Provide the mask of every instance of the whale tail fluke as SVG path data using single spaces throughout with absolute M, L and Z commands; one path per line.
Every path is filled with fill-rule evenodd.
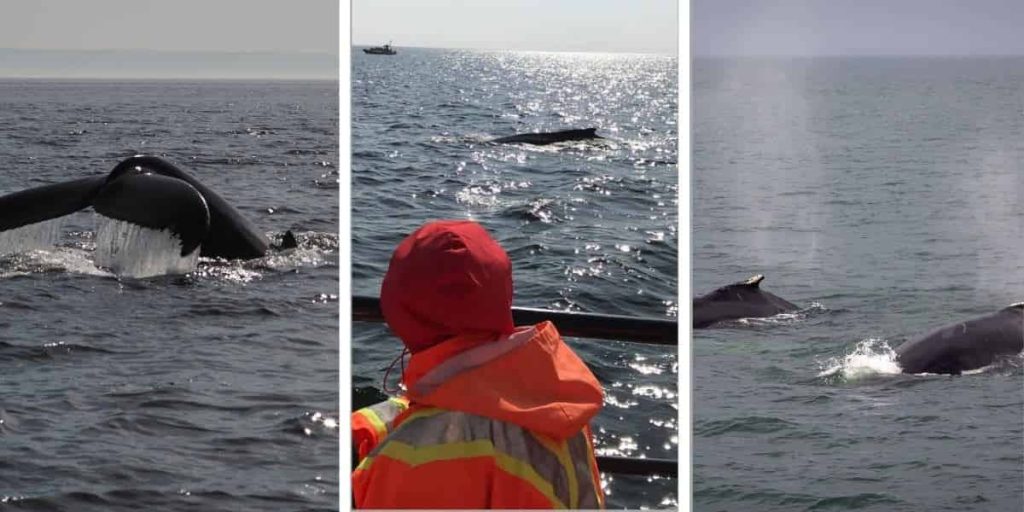
M 280 250 L 294 249 L 298 247 L 298 243 L 295 236 L 291 230 L 287 230 L 282 237 L 282 241 L 276 248 Z
M 87 178 L 37 187 L 13 193 L 0 197 L 0 232 L 11 230 L 72 214 L 89 206 L 92 199 L 104 185 L 105 176 L 94 176 Z
M 212 190 L 184 170 L 159 157 L 144 155 L 136 155 L 119 163 L 111 173 L 112 177 L 124 172 L 133 172 L 150 173 L 183 181 L 197 190 L 206 203 L 210 215 L 209 235 L 202 242 L 201 255 L 207 257 L 219 257 L 229 259 L 250 259 L 264 256 L 270 245 L 269 240 L 254 225 L 232 206 Z
M 182 180 L 155 174 L 136 173 L 123 175 L 109 182 L 93 200 L 92 205 L 97 213 L 109 218 L 156 230 L 168 230 L 179 238 L 181 245 L 181 256 L 189 255 L 198 248 L 206 238 L 210 229 L 211 217 L 206 201 L 201 193 L 188 183 Z

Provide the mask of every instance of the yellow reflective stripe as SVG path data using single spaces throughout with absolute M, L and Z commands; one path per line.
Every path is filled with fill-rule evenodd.
M 588 509 L 603 508 L 603 498 L 598 474 L 596 473 L 594 455 L 589 443 L 589 428 L 584 430 L 567 440 L 567 447 L 572 457 L 573 465 L 578 477 L 580 500 L 579 507 Z
M 374 455 L 369 455 L 363 459 L 356 468 L 353 472 L 354 473 L 368 469 L 375 457 Z
M 529 430 L 532 437 L 545 447 L 556 457 L 563 468 L 567 477 L 570 503 L 570 507 L 574 509 L 579 508 L 579 493 L 577 477 L 567 441 L 558 442 Z
M 596 456 L 593 444 L 593 436 L 588 424 L 582 433 L 585 443 L 588 461 L 588 473 L 590 473 L 591 485 L 594 489 L 595 495 L 601 509 L 606 507 L 604 492 L 601 486 L 601 481 L 596 459 Z
M 355 413 L 364 417 L 369 422 L 376 432 L 378 436 L 377 440 L 378 442 L 384 438 L 387 434 L 387 428 L 384 422 L 379 417 L 373 409 L 369 408 L 365 408 L 360 410 Z
M 408 409 L 409 405 L 409 398 L 402 396 L 400 397 L 391 397 L 387 400 L 393 403 L 399 408 L 399 412 L 403 412 Z
M 530 464 L 498 451 L 490 440 L 475 440 L 477 441 L 459 442 L 426 446 L 418 448 L 398 441 L 389 441 L 382 445 L 376 455 L 388 457 L 412 466 L 441 461 L 475 457 L 493 457 L 497 466 L 504 471 L 529 483 L 552 503 L 553 508 L 566 509 L 566 505 L 555 495 L 553 485 L 538 474 Z M 357 469 L 367 470 L 372 464 L 372 457 L 367 457 Z

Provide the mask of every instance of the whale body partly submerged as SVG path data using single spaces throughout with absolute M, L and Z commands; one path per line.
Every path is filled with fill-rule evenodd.
M 189 255 L 199 249 L 201 256 L 234 259 L 248 259 L 264 256 L 270 247 L 268 239 L 224 199 L 180 168 L 158 157 L 137 155 L 120 162 L 107 174 L 33 188 L 0 197 L 0 232 L 6 231 L 60 217 L 91 207 L 98 213 L 106 217 L 157 230 L 168 230 L 176 236 L 181 245 L 180 256 Z M 294 238 L 287 238 L 286 245 L 294 246 Z
M 898 363 L 904 373 L 922 373 L 955 374 L 991 365 L 998 356 L 1017 354 L 1024 350 L 1024 301 L 1006 307 L 994 313 L 977 317 L 943 327 L 901 345 L 895 350 Z
M 567 141 L 599 139 L 602 138 L 596 134 L 596 128 L 588 128 L 584 129 L 577 129 L 552 132 L 520 134 L 516 135 L 498 138 L 490 141 L 496 143 L 525 143 L 537 145 L 544 145 Z
M 745 318 L 767 317 L 799 309 L 797 305 L 760 288 L 760 283 L 765 279 L 763 275 L 759 274 L 751 277 L 745 281 L 724 286 L 693 300 L 693 328 L 705 328 L 720 322 Z

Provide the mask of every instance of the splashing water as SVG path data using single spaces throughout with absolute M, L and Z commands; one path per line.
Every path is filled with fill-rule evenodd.
M 0 279 L 6 279 L 12 277 L 51 272 L 63 272 L 86 275 L 111 276 L 109 273 L 97 268 L 89 258 L 87 253 L 82 250 L 64 247 L 52 248 L 45 250 L 31 250 L 15 253 L 0 256 Z
M 831 358 L 822 365 L 823 370 L 818 374 L 818 378 L 837 376 L 846 381 L 858 380 L 878 375 L 887 375 L 900 374 L 901 370 L 896 358 L 896 353 L 884 340 L 871 338 L 859 342 L 852 353 L 839 357 Z
M 96 215 L 97 226 L 94 259 L 96 265 L 111 269 L 114 273 L 124 277 L 141 278 L 172 274 L 185 274 L 195 270 L 199 257 L 199 249 L 187 256 L 180 256 L 181 246 L 179 239 L 168 230 L 156 230 Z
M 30 251 L 50 249 L 57 245 L 61 238 L 64 218 L 56 218 L 24 226 L 10 230 L 0 232 L 0 255 Z

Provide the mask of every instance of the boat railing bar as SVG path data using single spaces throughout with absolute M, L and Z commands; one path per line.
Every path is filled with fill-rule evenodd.
M 596 460 L 599 470 L 603 472 L 630 475 L 639 475 L 650 476 L 655 475 L 678 478 L 678 464 L 676 460 L 668 459 L 636 458 L 605 456 L 597 456 Z
M 513 307 L 513 320 L 518 325 L 531 325 L 547 320 L 552 321 L 563 336 L 597 339 L 607 339 L 641 343 L 665 345 L 678 345 L 678 324 L 676 320 L 560 311 L 533 308 Z M 384 321 L 378 298 L 367 296 L 352 296 L 352 315 L 354 321 L 377 322 Z
M 676 460 L 655 458 L 632 458 L 613 456 L 595 456 L 598 467 L 601 472 L 618 474 L 623 475 L 658 476 L 678 478 L 678 465 Z M 352 463 L 353 471 L 358 465 L 359 461 L 356 457 Z M 357 448 L 353 447 L 353 455 Z

